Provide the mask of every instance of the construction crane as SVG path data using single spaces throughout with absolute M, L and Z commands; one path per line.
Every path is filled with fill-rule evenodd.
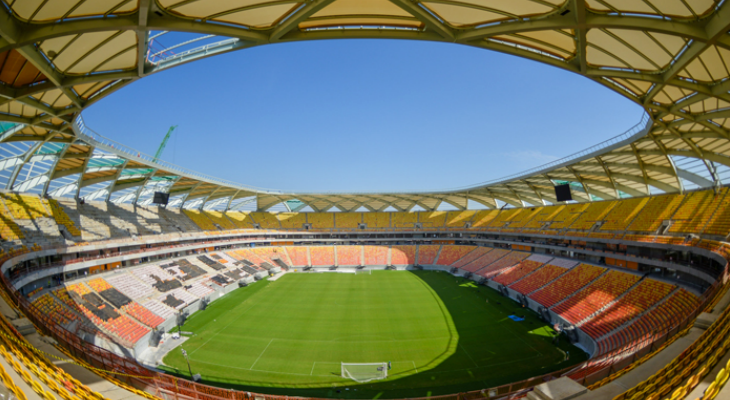
M 157 151 L 154 157 L 154 162 L 157 162 L 159 158 L 163 152 L 170 137 L 175 128 L 177 128 L 177 125 L 170 127 L 162 142 Z

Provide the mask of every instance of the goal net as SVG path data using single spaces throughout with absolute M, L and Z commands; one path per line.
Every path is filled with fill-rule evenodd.
M 372 363 L 349 363 L 341 362 L 341 376 L 344 378 L 350 379 L 360 383 L 387 378 L 388 364 L 387 362 Z
M 366 274 L 370 275 L 371 274 L 371 270 L 367 269 L 368 270 L 362 269 L 360 269 L 355 271 L 356 274 Z

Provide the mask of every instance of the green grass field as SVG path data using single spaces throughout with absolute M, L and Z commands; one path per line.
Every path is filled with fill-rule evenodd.
M 188 352 L 193 372 L 201 374 L 205 384 L 266 393 L 319 397 L 374 398 L 416 397 L 487 388 L 543 374 L 575 364 L 585 359 L 584 353 L 563 340 L 557 347 L 550 342 L 555 332 L 532 312 L 492 290 L 442 272 L 374 271 L 371 275 L 330 273 L 312 274 L 291 273 L 274 282 L 262 281 L 230 293 L 189 318 L 182 329 L 195 334 L 181 346 Z M 340 377 L 340 364 L 344 362 L 392 362 L 388 379 L 361 384 Z M 174 374 L 187 377 L 187 366 L 178 347 L 164 358 L 165 369 Z M 525 315 L 526 321 L 516 323 L 507 317 L 512 314 Z M 565 361 L 565 351 L 570 351 L 570 361 Z

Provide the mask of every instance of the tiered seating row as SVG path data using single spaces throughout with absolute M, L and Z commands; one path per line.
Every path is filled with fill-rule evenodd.
M 477 271 L 495 262 L 509 253 L 509 250 L 503 249 L 494 249 L 491 251 L 487 252 L 483 255 L 472 262 L 460 268 L 464 271 L 475 273 Z
M 391 265 L 414 265 L 416 261 L 416 245 L 396 245 L 391 247 Z
M 441 247 L 441 251 L 435 264 L 445 266 L 450 266 L 455 263 L 468 254 L 477 248 L 476 246 L 463 246 L 445 245 Z
M 331 266 L 335 265 L 334 250 L 332 246 L 309 246 L 311 260 L 312 266 Z
M 338 265 L 344 266 L 349 265 L 353 265 L 358 266 L 362 264 L 362 246 L 336 246 Z
M 386 265 L 388 262 L 388 254 L 389 248 L 385 246 L 363 246 L 364 252 L 364 265 Z
M 503 257 L 491 264 L 477 271 L 476 274 L 484 277 L 489 278 L 501 272 L 505 269 L 513 266 L 529 256 L 530 253 L 518 251 L 511 251 Z
M 683 289 L 679 289 L 663 302 L 626 327 L 607 338 L 599 342 L 596 355 L 603 355 L 613 350 L 633 346 L 635 343 L 653 339 L 654 336 L 663 334 L 666 330 L 679 324 L 684 316 L 688 315 L 698 306 L 699 302 L 696 296 Z
M 429 265 L 434 264 L 435 259 L 438 254 L 439 250 L 442 247 L 439 245 L 418 245 L 418 263 L 421 265 Z
M 218 229 L 208 217 L 204 214 L 197 210 L 192 210 L 184 209 L 183 211 L 185 215 L 191 219 L 197 226 L 204 230 L 209 231 L 214 231 Z
M 553 311 L 557 313 L 571 323 L 576 324 L 586 318 L 614 300 L 639 281 L 640 277 L 636 275 L 611 270 L 590 285 L 574 295 L 564 302 L 553 308 Z
M 136 302 L 132 302 L 122 307 L 122 310 L 129 315 L 133 317 L 144 324 L 154 329 L 165 321 L 165 319 L 153 313 L 143 306 Z
M 308 256 L 308 247 L 286 247 L 285 250 L 287 254 L 288 254 L 293 266 L 304 266 L 309 265 Z
M 460 259 L 456 262 L 451 265 L 451 266 L 456 268 L 460 268 L 472 262 L 481 257 L 494 249 L 487 247 L 479 247 L 470 252 L 465 256 Z
M 534 293 L 529 297 L 546 307 L 551 307 L 558 303 L 595 279 L 606 270 L 603 268 L 585 264 L 580 264 L 558 279 L 542 289 Z
M 674 289 L 674 286 L 651 279 L 644 279 L 640 284 L 595 318 L 592 319 L 581 327 L 582 330 L 595 339 L 599 338 L 618 328 L 625 323 L 629 321 L 648 309 L 665 297 Z
M 521 262 L 510 269 L 500 274 L 494 278 L 494 281 L 503 285 L 508 286 L 530 274 L 542 266 L 545 263 L 528 259 Z

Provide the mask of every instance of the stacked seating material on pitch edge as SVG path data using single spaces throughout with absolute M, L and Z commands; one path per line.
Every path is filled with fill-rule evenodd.
M 581 326 L 581 329 L 593 338 L 597 339 L 609 333 L 634 318 L 654 305 L 668 295 L 675 287 L 669 284 L 652 279 L 646 278 L 638 285 L 618 301 L 609 307 L 596 317 Z
M 127 296 L 134 300 L 148 297 L 154 294 L 155 292 L 152 286 L 135 278 L 127 273 L 125 271 L 124 273 L 106 278 L 106 281 Z
M 490 278 L 506 269 L 515 265 L 526 258 L 531 254 L 527 252 L 517 251 L 511 251 L 503 257 L 491 264 L 477 271 L 476 274 L 483 277 Z
M 475 260 L 461 267 L 461 270 L 473 273 L 479 270 L 484 267 L 493 263 L 504 256 L 509 253 L 509 250 L 503 249 L 498 249 L 496 248 L 491 251 L 484 254 Z
M 636 275 L 613 270 L 610 270 L 590 285 L 573 295 L 569 299 L 555 307 L 552 310 L 571 323 L 576 324 L 602 308 L 614 300 L 639 281 L 640 277 Z
M 496 282 L 506 286 L 510 285 L 530 274 L 551 260 L 552 260 L 552 257 L 538 254 L 534 254 L 516 265 L 500 274 L 493 279 Z
M 418 245 L 418 264 L 423 265 L 429 265 L 433 264 L 441 246 L 439 245 Z
M 440 253 L 437 260 L 435 261 L 435 265 L 450 266 L 477 248 L 476 246 L 443 245 Z
M 394 245 L 391 249 L 391 265 L 414 265 L 416 260 L 416 245 Z
M 680 288 L 663 302 L 621 330 L 602 340 L 598 344 L 596 355 L 603 355 L 613 350 L 633 346 L 638 343 L 653 340 L 655 336 L 660 335 L 681 323 L 684 316 L 688 315 L 698 306 L 699 302 L 697 297 L 684 289 Z
M 573 294 L 578 290 L 605 272 L 604 268 L 586 264 L 580 264 L 567 273 L 545 287 L 531 294 L 530 298 L 546 307 L 551 307 Z
M 346 246 L 335 246 L 337 254 L 338 266 L 360 266 L 362 263 L 362 246 Z
M 136 302 L 132 302 L 122 307 L 123 311 L 137 320 L 151 328 L 155 328 L 161 324 L 166 320 L 160 317 L 153 313 L 143 306 Z

